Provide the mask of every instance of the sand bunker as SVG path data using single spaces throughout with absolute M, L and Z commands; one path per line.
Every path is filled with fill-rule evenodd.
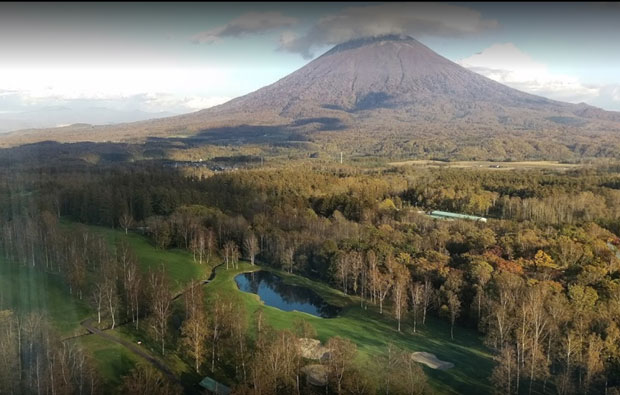
M 303 358 L 315 360 L 325 360 L 329 358 L 329 352 L 330 350 L 326 347 L 321 345 L 320 341 L 316 339 L 306 338 L 299 338 L 299 345 L 301 350 L 301 354 Z
M 411 354 L 411 357 L 414 361 L 425 364 L 427 366 L 433 369 L 446 370 L 454 367 L 454 363 L 439 360 L 434 354 L 426 352 L 415 352 Z

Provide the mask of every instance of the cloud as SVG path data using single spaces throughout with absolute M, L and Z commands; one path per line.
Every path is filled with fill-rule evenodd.
M 248 34 L 260 34 L 277 28 L 290 27 L 298 22 L 297 18 L 286 16 L 279 12 L 251 12 L 234 19 L 226 25 L 221 26 L 199 33 L 192 37 L 193 42 L 199 44 L 209 44 L 215 42 L 224 37 L 237 37 Z
M 523 91 L 557 100 L 572 102 L 579 102 L 588 101 L 598 97 L 602 88 L 581 83 L 578 78 L 567 75 L 551 73 L 546 65 L 535 60 L 529 55 L 518 48 L 512 43 L 495 44 L 481 52 L 461 60 L 457 63 L 489 78 L 501 83 Z
M 614 86 L 609 88 L 611 88 L 611 94 L 612 100 L 619 102 L 620 102 L 620 86 Z
M 142 110 L 151 112 L 170 111 L 181 113 L 200 110 L 224 103 L 233 98 L 226 96 L 203 96 L 197 95 L 181 96 L 168 93 L 150 93 L 148 94 L 133 96 L 136 103 Z
M 18 129 L 48 127 L 53 127 L 75 123 L 110 124 L 143 120 L 191 112 L 211 107 L 229 101 L 230 97 L 214 96 L 201 96 L 197 95 L 183 96 L 162 92 L 137 94 L 123 97 L 93 98 L 82 98 L 32 97 L 26 92 L 20 92 L 7 94 L 0 89 L 0 133 Z
M 282 34 L 280 41 L 280 50 L 301 54 L 306 59 L 312 58 L 316 49 L 322 46 L 338 44 L 355 38 L 387 34 L 407 34 L 419 38 L 425 36 L 460 37 L 464 35 L 473 34 L 497 27 L 498 23 L 494 20 L 484 19 L 480 13 L 469 8 L 441 3 L 387 3 L 379 5 L 354 7 L 346 8 L 337 14 L 321 18 L 305 35 L 293 36 L 289 31 Z

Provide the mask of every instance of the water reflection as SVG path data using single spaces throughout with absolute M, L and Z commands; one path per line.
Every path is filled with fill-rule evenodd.
M 304 287 L 290 285 L 283 282 L 282 278 L 268 271 L 256 271 L 258 272 L 245 273 L 236 275 L 235 280 L 240 290 L 257 294 L 266 305 L 275 307 L 285 311 L 292 311 L 294 310 L 307 313 L 324 318 L 331 318 L 337 316 L 340 310 L 338 307 L 329 304 L 313 291 Z

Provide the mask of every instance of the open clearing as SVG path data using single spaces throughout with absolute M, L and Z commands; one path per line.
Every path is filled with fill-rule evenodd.
M 557 161 L 531 161 L 509 162 L 475 161 L 460 161 L 448 162 L 433 160 L 412 160 L 387 163 L 388 165 L 397 167 L 404 166 L 438 167 L 459 168 L 475 168 L 496 170 L 539 169 L 568 170 L 586 166 L 583 164 L 573 164 L 561 163 Z

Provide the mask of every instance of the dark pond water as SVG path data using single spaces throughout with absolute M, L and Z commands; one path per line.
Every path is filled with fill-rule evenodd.
M 289 285 L 284 283 L 281 277 L 267 271 L 259 271 L 255 272 L 239 274 L 234 278 L 240 290 L 247 292 L 258 294 L 260 298 L 266 305 L 275 307 L 285 311 L 298 311 L 308 313 L 319 317 L 330 318 L 337 316 L 340 310 L 338 307 L 329 304 L 313 291 L 305 287 Z

